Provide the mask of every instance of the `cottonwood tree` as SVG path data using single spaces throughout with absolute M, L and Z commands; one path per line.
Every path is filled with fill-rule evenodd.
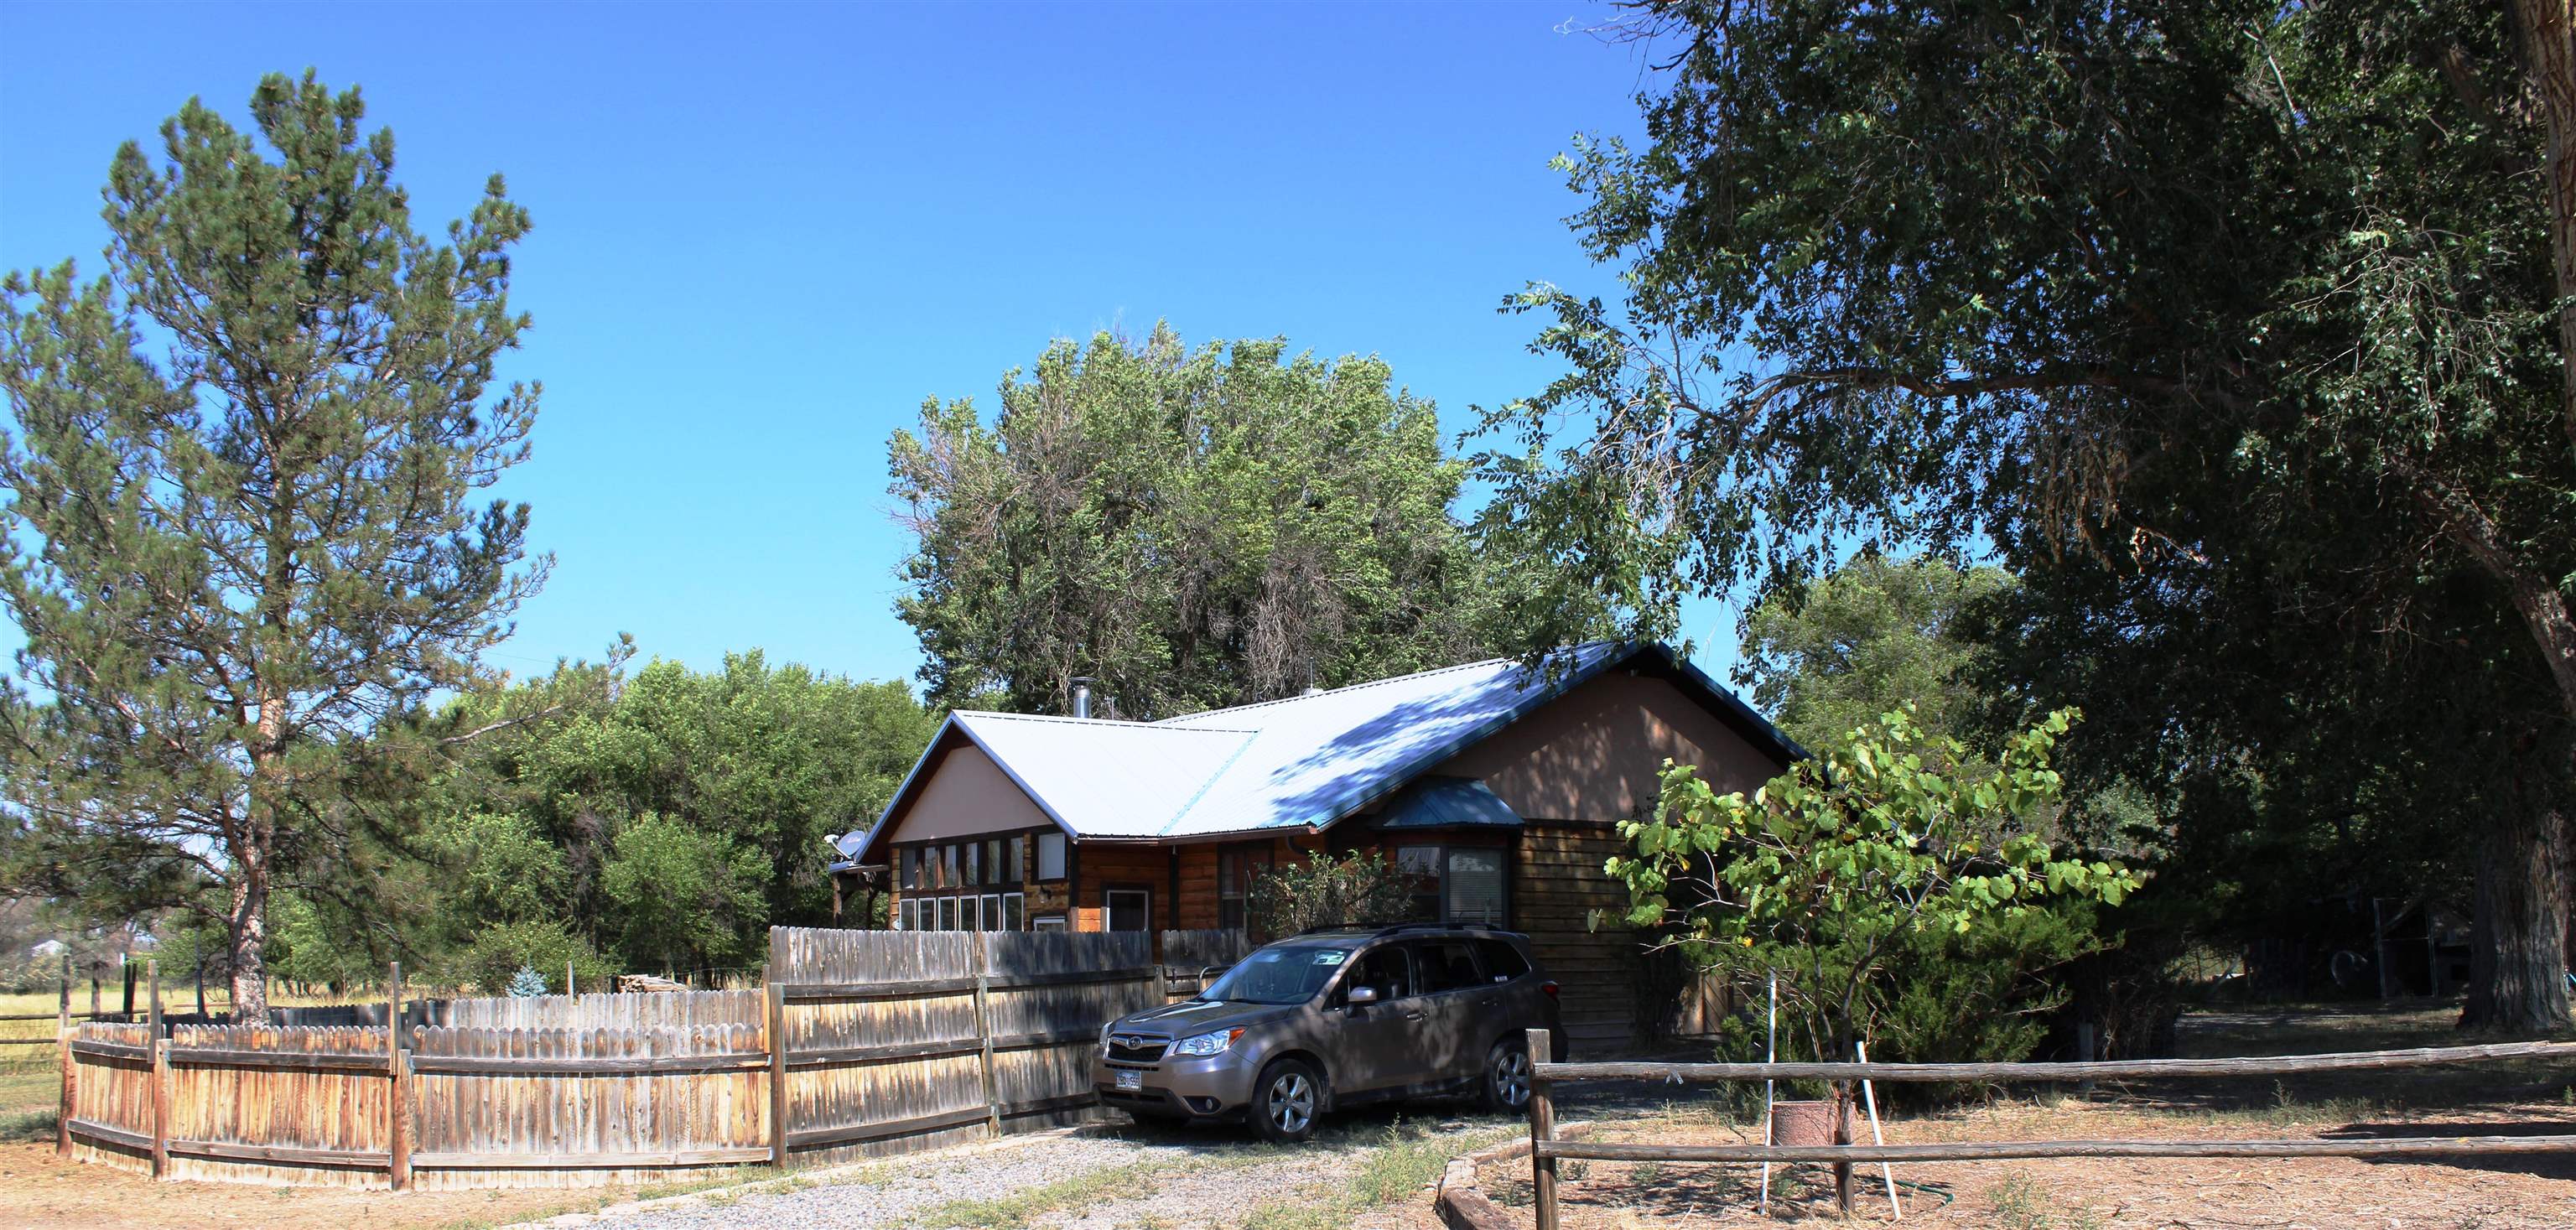
M 1458 662 L 1482 653 L 1492 625 L 1512 609 L 1494 572 L 1478 562 L 1449 512 L 1466 468 L 1442 454 L 1434 406 L 1394 386 L 1391 369 L 1375 357 L 1324 361 L 1261 339 L 1191 348 L 1161 325 L 1139 343 L 1109 335 L 1049 345 L 1032 372 L 1006 375 L 991 423 L 967 400 L 925 403 L 919 432 L 896 432 L 889 453 L 902 522 L 917 537 L 896 609 L 921 639 L 930 700 L 942 705 L 984 700 L 1022 711 L 1063 711 L 1072 678 L 1097 678 L 1106 711 L 1142 719 L 1267 699 Z
M 1669 626 L 1671 599 L 1691 590 L 1799 583 L 1855 535 L 2004 550 L 2026 571 L 2086 557 L 2152 580 L 2213 569 L 2278 568 L 2277 610 L 2341 609 L 2346 637 L 2425 638 L 2496 621 L 2416 619 L 2437 592 L 2475 591 L 2513 630 L 2481 651 L 2499 681 L 2536 671 L 2556 703 L 2512 735 L 2516 781 L 2476 834 L 2482 958 L 2466 1021 L 2530 1029 L 2565 1026 L 2566 815 L 2576 730 L 2576 516 L 2576 78 L 2564 3 L 1920 4 L 1877 8 L 1783 1 L 1649 4 L 1635 24 L 1670 54 L 1646 108 L 1648 144 L 1584 141 L 1563 164 L 1586 202 L 1572 221 L 1595 257 L 1624 265 L 1626 313 L 1539 287 L 1513 305 L 1551 318 L 1537 345 L 1570 361 L 1567 377 L 1491 420 L 1527 431 L 1529 447 L 1490 459 L 1495 548 L 1561 558 L 1606 586 L 1636 576 L 1646 627 Z M 1573 448 L 1548 437 L 1569 416 L 1590 428 Z M 2277 548 L 2231 557 L 2249 530 Z
M 366 886 L 320 883 L 362 824 L 352 802 L 397 753 L 367 744 L 385 716 L 477 675 L 477 654 L 509 633 L 508 616 L 542 581 L 548 560 L 526 560 L 527 506 L 470 501 L 524 455 L 538 405 L 535 385 L 495 391 L 496 365 L 529 322 L 508 306 L 509 252 L 530 226 L 497 177 L 440 243 L 415 232 L 388 130 L 365 133 L 359 92 L 331 92 L 310 75 L 266 77 L 250 97 L 250 132 L 193 100 L 163 126 L 159 163 L 133 142 L 117 151 L 105 192 L 106 276 L 83 283 L 70 265 L 9 278 L 0 305 L 0 379 L 15 425 L 0 441 L 6 532 L 0 534 L 0 600 L 26 636 L 18 684 L 0 696 L 18 885 L 101 902 L 206 884 L 228 935 L 234 1006 L 242 1019 L 262 1019 L 271 893 L 302 878 L 339 893 Z

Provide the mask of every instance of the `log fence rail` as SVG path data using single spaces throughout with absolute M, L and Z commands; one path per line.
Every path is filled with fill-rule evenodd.
M 2386 1157 L 2576 1152 L 2576 1134 L 2238 1140 L 2078 1140 L 1904 1144 L 1726 1145 L 1641 1144 L 1559 1139 L 1555 1132 L 1555 1084 L 1589 1080 L 1646 1080 L 1701 1084 L 1789 1079 L 1920 1082 L 2034 1081 L 2056 1083 L 2111 1079 L 2216 1078 L 2416 1067 L 2521 1059 L 2576 1059 L 2576 1043 L 2533 1042 L 2288 1056 L 2041 1063 L 1961 1063 L 1957 1064 L 1805 1062 L 1729 1063 L 1551 1062 L 1549 1031 L 1533 1028 L 1526 1036 L 1532 1075 L 1529 1115 L 1536 1230 L 1559 1230 L 1558 1162 L 1570 1160 L 1702 1163 L 1821 1163 L 1835 1165 L 1841 1207 L 1851 1210 L 1850 1165 L 1864 1163 L 2011 1160 L 2064 1157 Z

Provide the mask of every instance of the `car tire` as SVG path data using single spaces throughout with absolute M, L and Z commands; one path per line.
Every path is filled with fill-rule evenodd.
M 1485 1110 L 1498 1114 L 1520 1114 L 1526 1111 L 1531 1091 L 1531 1074 L 1527 1045 L 1514 1045 L 1515 1040 L 1508 1037 L 1495 1044 L 1485 1061 L 1480 1082 L 1480 1101 Z
M 1325 1103 L 1325 1089 L 1322 1077 L 1311 1064 L 1295 1059 L 1281 1059 L 1267 1066 L 1258 1078 L 1247 1118 L 1255 1135 L 1265 1142 L 1277 1144 L 1301 1143 L 1311 1137 Z

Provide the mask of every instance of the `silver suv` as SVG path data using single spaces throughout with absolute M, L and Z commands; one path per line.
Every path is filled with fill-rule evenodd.
M 1246 1120 L 1264 1140 L 1293 1143 L 1311 1135 L 1318 1117 L 1337 1107 L 1388 1098 L 1474 1093 L 1492 1111 L 1518 1111 L 1530 1095 L 1525 1029 L 1548 1028 L 1563 1051 L 1557 988 L 1533 960 L 1526 936 L 1476 926 L 1410 924 L 1312 931 L 1260 948 L 1191 1000 L 1122 1017 L 1104 1027 L 1093 1065 L 1093 1084 L 1104 1104 L 1145 1118 Z

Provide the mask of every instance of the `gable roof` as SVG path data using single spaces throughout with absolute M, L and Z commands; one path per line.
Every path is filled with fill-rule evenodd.
M 1755 746 L 1785 763 L 1806 753 L 1729 691 L 1663 645 L 1595 642 L 1560 651 L 1542 670 L 1527 670 L 1516 659 L 1495 659 L 1152 723 L 960 711 L 952 713 L 852 859 L 867 862 L 945 749 L 965 740 L 980 748 L 1059 826 L 1083 838 L 1170 839 L 1330 825 L 1608 669 L 1633 664 L 1656 667 Z

